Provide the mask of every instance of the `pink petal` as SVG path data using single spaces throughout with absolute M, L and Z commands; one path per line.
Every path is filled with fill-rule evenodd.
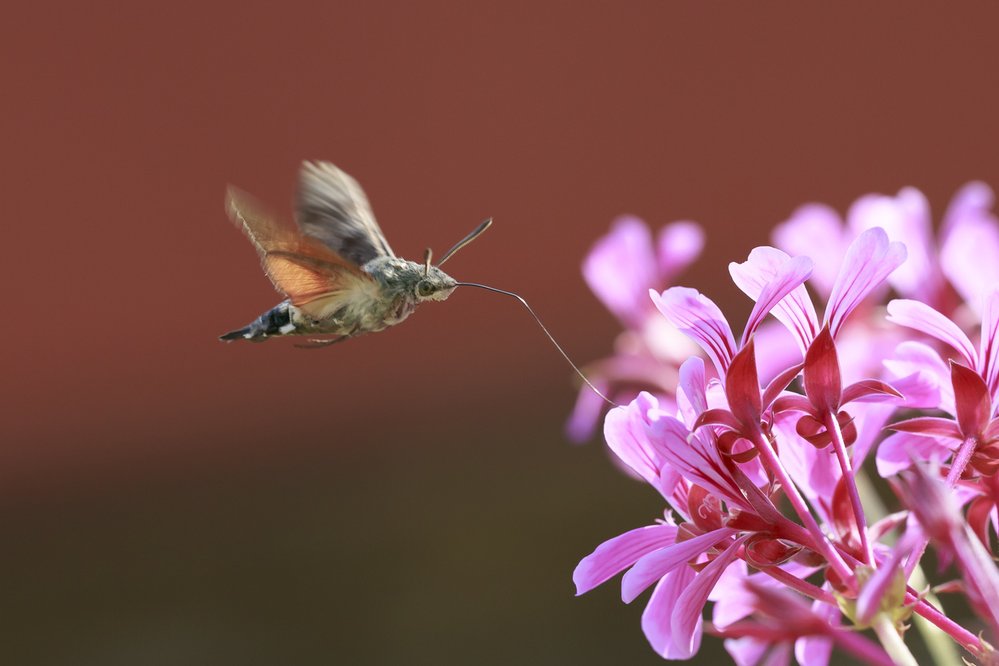
M 794 271 L 808 272 L 801 279 L 802 283 L 811 274 L 813 267 L 812 261 L 790 266 L 791 258 L 781 250 L 766 246 L 753 249 L 746 262 L 739 264 L 733 262 L 729 266 L 730 273 L 737 286 L 752 299 L 757 302 L 757 309 L 761 308 L 760 301 L 768 286 L 784 280 L 795 280 Z M 818 322 L 814 307 L 803 285 L 799 283 L 786 291 L 786 298 L 773 299 L 772 313 L 788 330 L 797 342 L 802 354 L 818 330 Z M 782 287 L 771 287 L 771 294 L 781 291 Z M 746 331 L 755 330 L 756 326 L 747 325 Z M 766 314 L 765 309 L 759 318 Z M 744 340 L 749 333 L 744 333 Z
M 903 397 L 900 401 L 896 402 L 899 406 L 914 409 L 944 409 L 940 405 L 941 398 L 937 385 L 928 382 L 925 375 L 916 373 L 892 380 L 892 384 Z
M 725 395 L 724 387 L 721 381 L 717 378 L 712 378 L 708 380 L 707 391 L 707 395 L 709 408 L 717 408 L 728 409 L 728 404 Z
M 831 639 L 820 636 L 806 636 L 795 641 L 795 657 L 798 663 L 819 666 L 827 666 L 831 657 L 833 644 Z M 812 612 L 825 620 L 830 627 L 840 626 L 841 616 L 838 608 L 833 605 L 814 600 L 811 607 Z
M 909 341 L 897 345 L 893 358 L 887 359 L 882 363 L 889 373 L 889 382 L 904 395 L 904 406 L 912 408 L 938 408 L 953 414 L 953 394 L 950 379 L 950 369 L 937 352 L 928 345 L 918 342 Z
M 875 311 L 868 311 L 863 318 L 858 318 L 840 331 L 835 337 L 843 380 L 846 383 L 881 375 L 884 359 L 892 356 L 896 347 L 905 339 L 913 337 L 909 331 L 894 326 L 885 326 L 880 316 L 874 317 Z
M 677 527 L 672 525 L 653 525 L 632 530 L 609 540 L 598 546 L 595 551 L 581 560 L 574 571 L 573 576 L 577 596 L 585 593 L 632 565 L 643 556 L 655 550 L 674 544 L 676 539 Z
M 705 236 L 703 229 L 698 224 L 691 222 L 675 222 L 661 229 L 658 235 L 657 242 L 659 269 L 661 284 L 668 283 L 699 256 L 704 246 Z
M 718 629 L 723 630 L 730 625 L 752 614 L 756 608 L 755 597 L 742 583 L 748 576 L 746 564 L 740 560 L 736 560 L 724 572 L 708 599 L 715 602 L 712 611 L 712 624 Z M 778 584 L 775 580 L 772 584 Z
M 650 426 L 650 435 L 661 447 L 663 457 L 667 464 L 675 468 L 689 481 L 728 501 L 731 506 L 748 509 L 745 498 L 732 478 L 731 473 L 723 461 L 712 436 L 698 432 L 692 434 L 682 422 L 662 412 L 654 413 Z
M 685 422 L 689 425 L 693 424 L 702 412 L 708 409 L 706 390 L 707 386 L 704 363 L 700 357 L 691 357 L 682 364 L 679 370 L 679 382 L 676 393 L 677 404 L 680 412 L 684 417 Z
M 767 661 L 758 666 L 791 666 L 793 654 L 792 645 L 789 643 L 781 643 L 773 646 L 767 656 Z M 811 661 L 808 665 L 811 666 Z
M 999 281 L 999 229 L 994 224 L 978 220 L 968 220 L 955 229 L 941 250 L 941 265 L 950 282 L 969 305 L 977 311 L 983 298 Z
M 685 640 L 692 654 L 695 650 L 693 634 L 703 619 L 701 615 L 708 596 L 723 573 L 736 557 L 742 544 L 748 537 L 742 537 L 734 542 L 699 572 L 693 582 L 688 585 L 676 601 L 672 616 L 672 633 L 675 641 L 681 648 L 686 645 L 680 641 Z
M 982 312 L 981 336 L 979 348 L 979 361 L 977 367 L 986 381 L 989 392 L 992 396 L 996 396 L 999 379 L 999 290 L 993 290 L 985 297 Z
M 951 346 L 960 354 L 968 367 L 975 367 L 976 353 L 970 340 L 954 322 L 927 305 L 918 301 L 903 299 L 895 299 L 887 304 L 888 320 L 899 325 L 918 330 Z
M 629 603 L 655 582 L 674 569 L 685 564 L 707 550 L 726 537 L 734 533 L 733 529 L 721 528 L 696 537 L 667 546 L 647 554 L 638 560 L 622 579 L 622 598 L 625 603 Z
M 988 185 L 982 182 L 972 181 L 963 186 L 953 197 L 943 217 L 941 228 L 941 234 L 945 241 L 965 219 L 983 218 L 995 220 L 990 211 L 994 203 L 994 193 Z
M 904 432 L 899 432 L 889 436 L 879 445 L 876 456 L 876 464 L 879 475 L 884 478 L 891 477 L 912 466 L 913 461 L 935 461 L 940 464 L 951 456 L 952 450 L 937 439 Z
M 741 592 L 746 592 L 744 582 L 748 576 L 748 568 L 745 561 L 736 559 L 724 572 L 715 587 L 709 595 L 708 600 L 714 602 L 724 602 L 736 588 Z M 724 624 L 728 624 L 743 617 L 735 618 L 727 622 L 720 623 L 714 620 L 713 621 L 716 627 L 721 628 Z
M 646 292 L 645 296 L 649 301 L 649 306 L 653 314 L 647 318 L 635 337 L 621 336 L 615 345 L 622 351 L 636 347 L 645 347 L 652 356 L 663 363 L 657 369 L 658 374 L 675 374 L 675 367 L 691 356 L 700 355 L 700 347 L 664 317 L 656 315 L 652 301 Z M 675 386 L 676 380 L 674 375 L 669 384 L 670 390 Z
M 714 302 L 693 289 L 681 287 L 673 287 L 659 294 L 654 291 L 649 292 L 654 303 L 661 313 L 684 333 L 700 345 L 712 360 L 719 374 L 724 375 L 734 355 L 736 347 L 733 335 L 725 317 Z
M 683 478 L 679 471 L 671 465 L 667 465 L 662 468 L 658 485 L 659 489 L 676 514 L 682 516 L 685 520 L 689 520 L 687 513 L 686 493 L 687 489 L 686 484 L 682 482 Z
M 849 411 L 854 417 L 854 424 L 857 430 L 857 437 L 852 447 L 851 460 L 854 469 L 859 469 L 863 464 L 874 443 L 882 438 L 885 425 L 890 417 L 895 413 L 898 406 L 894 403 L 853 403 Z
M 677 438 L 684 443 L 689 432 L 682 424 L 678 424 L 675 432 L 654 423 L 664 416 L 668 416 L 667 412 L 660 408 L 660 400 L 648 393 L 643 391 L 628 405 L 612 409 L 604 420 L 604 435 L 608 446 L 615 454 L 623 470 L 635 474 L 649 483 L 669 502 L 679 476 L 668 471 L 670 455 L 664 442 L 670 438 Z M 650 436 L 650 429 L 659 427 L 655 437 Z M 669 403 L 664 400 L 664 406 Z
M 936 297 L 942 285 L 942 276 L 939 268 L 928 203 L 924 195 L 914 188 L 904 188 L 895 197 L 879 195 L 868 195 L 857 200 L 848 213 L 848 223 L 852 230 L 858 234 L 872 227 L 881 227 L 890 240 L 904 242 L 907 252 L 907 260 L 888 277 L 888 281 L 901 295 L 926 301 Z
M 725 641 L 725 650 L 735 663 L 735 666 L 771 666 L 775 649 L 783 650 L 777 657 L 776 666 L 783 666 L 790 663 L 791 656 L 783 646 L 774 646 L 772 642 L 749 636 L 741 638 L 730 638 Z
M 757 297 L 756 302 L 745 327 L 742 339 L 743 346 L 759 327 L 766 315 L 771 313 L 786 297 L 799 309 L 804 302 L 810 302 L 802 284 L 808 279 L 813 269 L 813 263 L 810 258 L 802 256 L 788 260 L 779 266 L 772 280 L 767 283 Z
M 813 286 L 825 297 L 832 291 L 840 265 L 840 261 L 848 241 L 842 220 L 837 212 L 830 207 L 820 204 L 808 204 L 796 210 L 790 219 L 776 227 L 772 234 L 775 245 L 793 256 L 811 256 L 816 263 L 812 278 Z
M 881 228 L 873 228 L 866 231 L 856 238 L 848 250 L 830 298 L 823 322 L 829 324 L 831 333 L 835 337 L 847 317 L 857 305 L 906 259 L 905 246 L 897 242 L 889 242 L 887 235 Z
M 790 367 L 803 361 L 803 354 L 797 342 L 785 326 L 776 321 L 765 321 L 755 333 L 754 338 L 757 349 L 757 365 L 760 381 L 764 386 Z
M 648 437 L 647 428 L 647 415 L 649 411 L 658 409 L 658 400 L 650 394 L 644 392 L 628 405 L 612 409 L 606 416 L 604 424 L 604 435 L 609 448 L 614 452 L 621 461 L 646 481 L 655 486 L 660 477 L 660 472 L 665 460 L 659 446 Z
M 690 641 L 676 641 L 673 635 L 671 617 L 676 601 L 686 587 L 690 585 L 696 574 L 690 567 L 680 567 L 664 577 L 657 585 L 642 615 L 641 624 L 643 631 L 656 653 L 665 658 L 673 660 L 689 659 L 699 649 L 702 632 L 702 622 L 698 622 L 690 636 Z
M 583 263 L 583 276 L 593 292 L 627 327 L 637 328 L 649 311 L 646 295 L 648 289 L 662 286 L 652 242 L 652 235 L 646 224 L 636 217 L 621 216 L 613 223 L 611 231 L 596 242 Z
M 578 443 L 591 439 L 596 431 L 597 426 L 605 404 L 602 398 L 595 393 L 588 387 L 584 386 L 579 392 L 572 412 L 565 426 L 566 435 L 572 441 Z M 590 375 L 591 381 L 597 389 L 606 395 L 609 391 L 608 383 Z
M 989 186 L 979 181 L 971 181 L 958 190 L 951 200 L 943 217 L 943 222 L 940 226 L 941 235 L 945 240 L 964 219 L 971 218 L 990 217 L 992 205 L 995 201 L 995 196 Z
M 999 283 L 999 222 L 989 210 L 993 203 L 993 196 L 989 187 L 981 183 L 969 183 L 956 194 L 945 216 L 942 232 L 941 266 L 944 273 L 964 300 L 977 312 L 983 297 Z

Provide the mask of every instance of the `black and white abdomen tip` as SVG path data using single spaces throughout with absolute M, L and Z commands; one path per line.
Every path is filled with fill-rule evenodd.
M 243 339 L 258 342 L 273 336 L 287 335 L 296 331 L 296 325 L 290 321 L 289 303 L 285 301 L 269 310 L 245 327 L 231 331 L 220 336 L 220 340 L 230 341 Z

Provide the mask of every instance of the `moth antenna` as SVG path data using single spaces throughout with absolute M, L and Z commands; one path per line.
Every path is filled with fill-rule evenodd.
M 437 266 L 440 267 L 458 251 L 473 241 L 487 229 L 492 225 L 492 218 L 487 218 L 482 223 L 445 253 L 442 259 L 438 262 Z
M 509 296 L 519 301 L 530 314 L 551 342 L 589 389 L 611 406 L 616 407 L 621 406 L 610 399 L 595 386 L 576 365 L 545 326 L 539 317 L 523 297 L 515 293 L 486 285 L 477 283 L 463 282 L 458 282 L 457 286 L 466 286 L 478 288 Z M 469 237 L 472 238 L 486 228 L 491 220 L 487 221 Z M 469 238 L 458 245 L 460 246 L 468 242 Z
M 432 255 L 432 249 L 428 247 L 425 251 L 424 256 L 424 273 L 425 277 L 429 276 L 429 271 L 431 267 Z

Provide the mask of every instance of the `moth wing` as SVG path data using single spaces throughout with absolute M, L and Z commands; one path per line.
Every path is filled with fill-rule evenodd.
M 231 220 L 244 231 L 257 250 L 264 270 L 276 289 L 306 313 L 316 308 L 325 310 L 330 301 L 349 298 L 354 289 L 375 287 L 374 281 L 357 266 L 338 256 L 323 244 L 281 223 L 248 194 L 231 186 L 227 192 L 226 207 Z
M 304 235 L 319 241 L 335 253 L 361 267 L 372 259 L 382 256 L 395 256 L 376 221 L 365 194 L 356 180 L 329 162 L 316 162 L 304 161 L 300 169 L 299 188 L 296 201 L 296 220 Z

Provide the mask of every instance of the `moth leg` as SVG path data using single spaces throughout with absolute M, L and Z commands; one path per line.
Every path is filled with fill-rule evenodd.
M 317 338 L 309 339 L 304 343 L 299 343 L 295 344 L 295 347 L 305 349 L 317 349 L 327 347 L 349 339 L 352 336 L 346 335 L 334 338 L 324 339 Z

